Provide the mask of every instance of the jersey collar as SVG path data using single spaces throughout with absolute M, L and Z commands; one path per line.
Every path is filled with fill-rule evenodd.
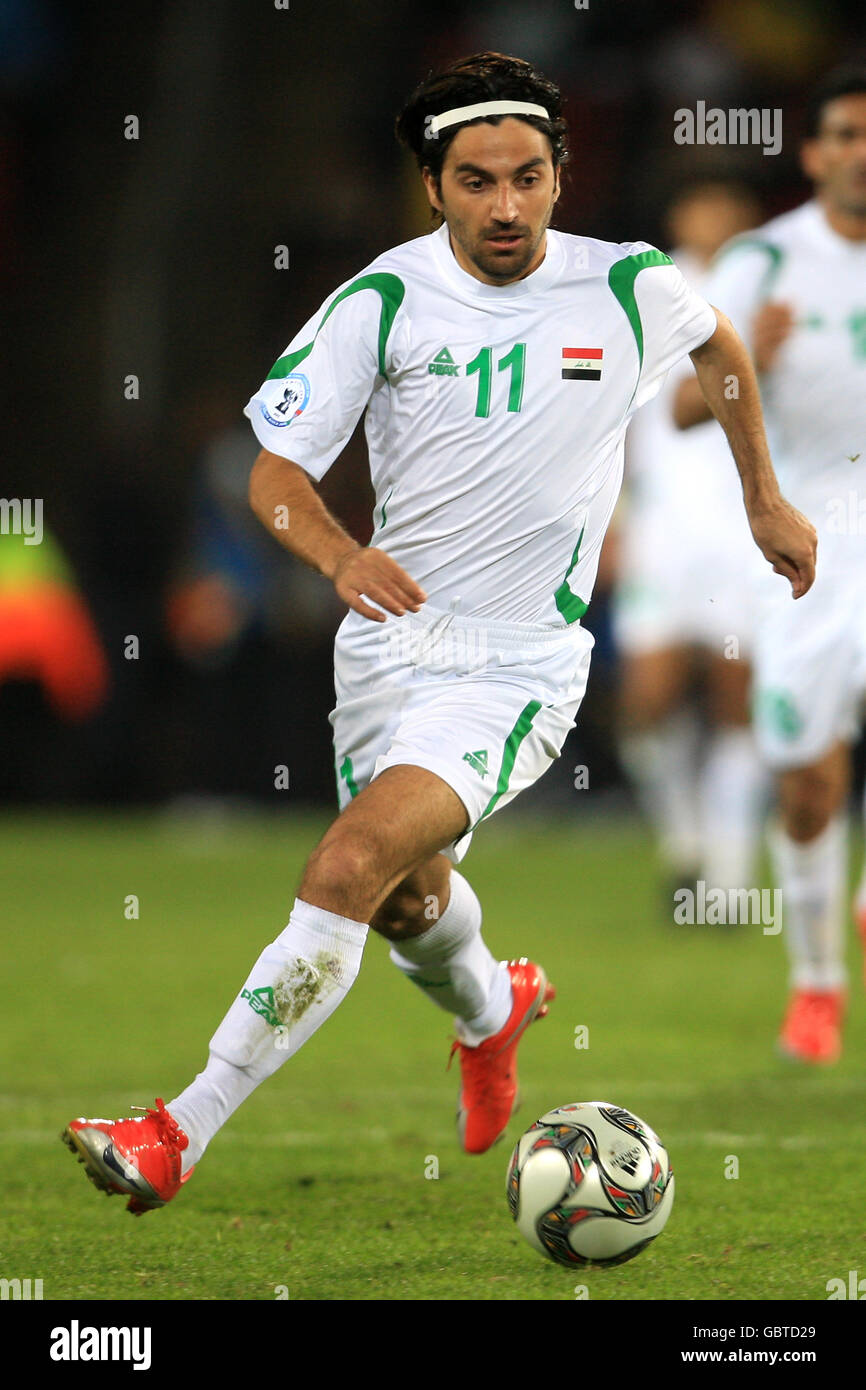
M 812 238 L 824 249 L 829 249 L 837 253 L 856 253 L 866 249 L 866 242 L 857 242 L 842 236 L 833 229 L 828 220 L 824 209 L 818 199 L 812 199 L 803 205 L 803 216 L 808 222 Z
M 547 228 L 545 259 L 530 275 L 502 286 L 486 284 L 468 273 L 458 263 L 451 248 L 447 224 L 443 222 L 442 226 L 430 235 L 435 260 L 444 277 L 453 285 L 472 298 L 499 301 L 526 297 L 544 290 L 554 283 L 561 271 L 564 261 L 564 253 L 558 232 Z

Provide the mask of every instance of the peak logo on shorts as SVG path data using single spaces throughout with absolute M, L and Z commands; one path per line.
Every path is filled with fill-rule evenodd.
M 469 764 L 483 779 L 489 775 L 488 764 L 488 754 L 487 750 L 480 750 L 475 752 L 466 752 L 463 756 L 463 760 L 468 762 Z
M 308 378 L 303 373 L 293 373 L 282 380 L 282 396 L 269 406 L 265 403 L 261 403 L 261 413 L 270 424 L 276 427 L 286 427 L 301 414 L 308 402 L 311 390 Z

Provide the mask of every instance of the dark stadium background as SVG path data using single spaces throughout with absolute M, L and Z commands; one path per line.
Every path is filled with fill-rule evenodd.
M 797 147 L 808 86 L 837 61 L 866 53 L 866 13 L 860 0 L 591 0 L 584 10 L 565 0 L 414 4 L 399 0 L 291 0 L 289 8 L 237 0 L 177 0 L 173 4 L 80 6 L 35 0 L 0 2 L 0 273 L 8 351 L 0 398 L 5 441 L 0 487 L 3 497 L 44 497 L 45 520 L 70 561 L 109 658 L 110 691 L 95 714 L 70 724 L 56 718 L 37 687 L 21 680 L 0 684 L 0 797 L 11 803 L 159 804 L 174 798 L 238 797 L 280 806 L 332 802 L 334 785 L 327 714 L 332 702 L 331 641 L 341 611 L 328 585 L 289 559 L 261 533 L 245 506 L 246 473 L 258 449 L 241 409 L 276 357 L 326 295 L 383 249 L 425 231 L 429 224 L 418 173 L 392 136 L 394 114 L 430 67 L 487 47 L 533 59 L 564 88 L 571 129 L 571 168 L 554 226 L 609 239 L 667 243 L 662 211 L 672 190 L 701 174 L 730 173 L 754 185 L 768 216 L 791 207 L 808 193 L 798 173 Z M 581 721 L 559 765 L 533 793 L 533 804 L 580 805 L 572 784 L 575 764 L 588 765 L 591 789 L 616 795 L 622 783 L 613 748 L 614 664 L 603 584 L 586 618 L 599 645 Z M 756 147 L 683 147 L 673 143 L 674 111 L 702 99 L 709 105 L 784 108 L 783 152 L 768 158 Z M 369 534 L 370 497 L 361 427 L 322 487 L 328 503 L 361 540 Z M 290 768 L 290 793 L 273 789 L 277 763 Z M 123 398 L 129 373 L 140 378 L 139 400 Z M 128 115 L 140 120 L 139 139 L 123 138 Z M 123 656 L 128 636 L 140 639 L 137 660 Z M 288 247 L 289 269 L 274 268 L 278 246 Z

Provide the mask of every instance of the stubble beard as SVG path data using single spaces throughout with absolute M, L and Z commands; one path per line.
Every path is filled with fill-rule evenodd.
M 446 219 L 450 233 L 460 246 L 465 256 L 486 276 L 503 284 L 522 277 L 535 256 L 549 224 L 553 209 L 553 199 L 546 212 L 544 221 L 536 234 L 526 242 L 520 253 L 496 253 L 485 249 L 485 241 L 483 237 L 474 242 L 466 235 L 465 224 L 458 219 Z

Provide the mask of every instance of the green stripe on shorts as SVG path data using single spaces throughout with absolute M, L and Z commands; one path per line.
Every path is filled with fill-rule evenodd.
M 495 790 L 486 808 L 479 819 L 479 823 L 493 811 L 499 800 L 507 791 L 517 754 L 521 744 L 531 729 L 533 720 L 542 706 L 540 701 L 531 701 L 522 711 L 508 737 L 504 747 L 502 762 Z

